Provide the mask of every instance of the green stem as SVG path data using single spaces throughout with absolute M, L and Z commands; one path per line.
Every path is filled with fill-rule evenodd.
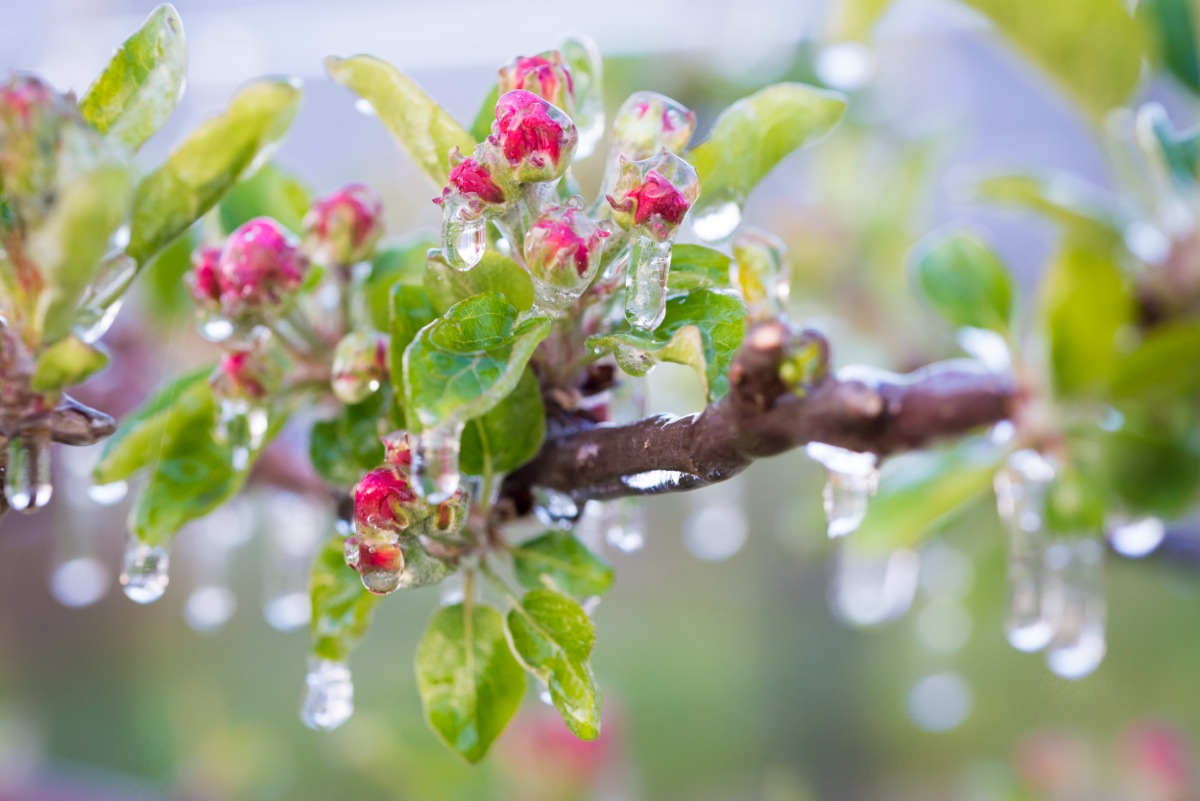
M 491 567 L 486 560 L 481 559 L 479 563 L 479 569 L 482 574 L 497 590 L 502 596 L 516 607 L 520 607 L 520 599 L 516 593 Z

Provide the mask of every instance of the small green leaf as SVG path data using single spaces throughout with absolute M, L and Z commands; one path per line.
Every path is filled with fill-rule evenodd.
M 746 312 L 740 298 L 731 291 L 699 290 L 667 300 L 664 321 L 650 334 L 635 330 L 624 324 L 614 333 L 588 339 L 588 346 L 598 352 L 612 351 L 622 369 L 632 375 L 642 375 L 649 371 L 656 360 L 682 364 L 692 367 L 700 379 L 710 401 L 722 397 L 729 389 L 728 368 L 742 342 L 746 328 Z
M 443 581 L 450 571 L 448 564 L 430 555 L 422 545 L 418 536 L 406 536 L 401 539 L 401 547 L 404 557 L 404 568 L 399 577 L 399 589 L 412 589 L 435 585 Z
M 668 278 L 668 290 L 673 293 L 684 293 L 702 289 L 730 289 L 732 285 L 730 271 L 731 260 L 729 256 L 707 247 L 687 244 L 674 244 L 672 248 L 671 266 Z
M 595 645 L 595 625 L 580 605 L 570 597 L 546 588 L 531 590 L 507 616 L 508 633 L 514 650 L 526 668 L 546 684 L 554 704 L 568 728 L 580 739 L 593 740 L 600 734 L 600 700 L 588 660 Z
M 143 265 L 156 253 L 181 234 L 210 209 L 280 142 L 294 118 L 300 103 L 301 91 L 296 81 L 279 79 L 255 81 L 238 91 L 224 112 L 206 121 L 169 155 L 165 163 L 144 178 L 136 191 L 127 253 Z
M 59 341 L 42 352 L 38 357 L 29 388 L 36 392 L 51 392 L 81 383 L 89 376 L 105 367 L 108 362 L 108 356 L 102 351 L 71 335 Z
M 1037 175 L 1008 174 L 991 176 L 980 180 L 972 187 L 973 194 L 983 200 L 1035 212 L 1061 224 L 1073 239 L 1085 243 L 1098 250 L 1121 246 L 1125 224 L 1115 196 L 1072 175 L 1063 174 Z
M 1050 364 L 1055 392 L 1064 397 L 1101 391 L 1109 382 L 1120 351 L 1117 341 L 1119 333 L 1135 320 L 1135 304 L 1124 278 L 1114 260 L 1092 250 L 1067 243 L 1050 263 L 1042 282 L 1042 319 L 1050 349 Z
M 494 84 L 484 99 L 470 129 L 470 136 L 478 143 L 486 139 L 491 133 L 491 127 L 495 120 L 495 108 L 499 99 L 499 84 Z
M 923 295 L 938 314 L 956 328 L 969 327 L 991 330 L 1006 336 L 1012 323 L 1014 292 L 1011 275 L 1005 265 L 987 243 L 969 230 L 955 229 L 932 236 L 917 247 L 910 258 L 917 285 Z
M 609 564 L 589 550 L 569 531 L 548 531 L 513 549 L 514 572 L 518 582 L 526 588 L 535 589 L 549 584 L 564 592 L 581 597 L 601 595 L 610 588 L 614 580 L 614 572 Z
M 505 635 L 504 618 L 497 609 L 477 604 L 457 604 L 441 608 L 432 619 L 417 649 L 416 666 L 418 686 L 426 718 L 431 728 L 446 745 L 472 763 L 479 762 L 519 708 L 525 689 L 524 671 L 512 654 Z
M 1197 182 L 1198 163 L 1200 164 L 1200 133 L 1193 129 L 1182 133 L 1174 128 L 1164 108 L 1157 104 L 1147 104 L 1139 110 L 1136 124 L 1143 149 L 1149 151 L 1150 158 L 1161 165 L 1169 174 L 1175 185 L 1185 192 L 1194 192 Z M 1143 128 L 1148 128 L 1149 136 L 1144 140 Z
M 359 404 L 345 406 L 336 417 L 314 423 L 310 435 L 309 456 L 315 470 L 330 486 L 348 488 L 356 485 L 365 473 L 384 462 L 384 449 L 380 436 L 393 428 L 388 422 L 390 410 L 390 393 L 381 389 Z
M 1161 62 L 1174 77 L 1194 95 L 1200 95 L 1200 59 L 1197 52 L 1197 22 L 1193 0 L 1146 0 L 1138 5 L 1138 14 L 1148 22 L 1151 32 L 1157 40 L 1157 54 Z
M 426 265 L 426 252 L 437 243 L 425 234 L 379 248 L 371 262 L 371 270 L 362 288 L 363 294 L 371 319 L 371 327 L 380 331 L 389 331 L 392 309 L 392 288 L 399 284 L 422 286 Z
M 872 550 L 885 551 L 896 548 L 916 546 L 939 524 L 954 516 L 969 504 L 991 490 L 994 474 L 1000 462 L 1000 453 L 988 444 L 972 440 L 964 440 L 944 449 L 909 453 L 886 462 L 882 471 L 878 491 L 869 504 L 867 515 L 853 535 L 857 542 Z
M 458 303 L 443 316 L 421 330 L 404 353 L 404 388 L 407 395 L 405 407 L 410 425 L 416 422 L 424 429 L 443 424 L 464 423 L 487 412 L 501 402 L 516 386 L 535 348 L 548 334 L 551 322 L 545 317 L 532 317 L 518 324 L 518 310 L 498 293 L 483 293 Z
M 342 537 L 335 536 L 327 540 L 314 560 L 310 583 L 312 612 L 310 620 L 311 653 L 320 658 L 333 661 L 344 661 L 366 633 L 373 613 L 381 597 L 366 591 L 357 572 L 346 566 Z
M 781 161 L 793 152 L 815 142 L 832 130 L 843 114 L 846 102 L 840 94 L 796 83 L 783 83 L 769 86 L 733 104 L 718 117 L 707 140 L 690 150 L 685 157 L 696 169 L 701 185 L 701 196 L 691 213 L 702 213 L 730 202 L 742 203 L 755 186 Z
M 1194 368 L 1200 364 L 1200 323 L 1192 321 L 1173 321 L 1149 330 L 1138 347 L 1118 360 L 1112 378 L 1110 389 L 1113 396 L 1123 399 L 1135 399 L 1141 397 L 1186 399 L 1193 396 L 1200 388 L 1200 371 Z
M 485 414 L 470 421 L 464 430 L 461 444 L 460 467 L 463 472 L 474 475 L 494 475 L 511 472 L 536 456 L 545 438 L 545 412 L 539 384 L 531 369 L 527 367 L 516 387 L 501 403 Z
M 168 324 L 184 315 L 191 316 L 195 314 L 195 304 L 184 280 L 185 274 L 190 270 L 193 251 L 199 246 L 201 239 L 201 224 L 193 226 L 156 254 L 143 268 L 139 277 L 141 290 L 149 296 L 150 302 L 145 304 L 145 311 L 157 324 Z
M 406 397 L 404 381 L 404 357 L 408 347 L 423 328 L 439 317 L 430 303 L 426 291 L 419 285 L 398 283 L 392 287 L 390 297 L 392 309 L 390 323 L 391 340 L 389 348 L 389 375 L 396 403 L 402 406 Z
M 1193 507 L 1200 492 L 1200 433 L 1194 403 L 1153 401 L 1145 404 L 1143 408 L 1125 409 L 1123 425 L 1114 431 L 1092 428 L 1091 435 L 1099 439 L 1101 448 L 1098 471 L 1103 484 L 1105 497 L 1119 499 L 1124 512 L 1131 514 L 1153 514 L 1168 520 L 1181 517 Z
M 167 121 L 183 92 L 187 58 L 183 26 L 175 9 L 169 3 L 157 7 L 138 30 L 118 48 L 103 72 L 88 89 L 78 105 L 81 115 L 98 131 L 132 151 L 136 150 Z
M 444 314 L 456 303 L 484 292 L 489 292 L 501 294 L 519 311 L 526 311 L 532 308 L 534 292 L 529 273 L 513 260 L 489 250 L 485 252 L 481 261 L 469 271 L 456 270 L 439 259 L 430 259 L 424 276 L 425 286 L 432 303 L 439 314 Z
M 274 219 L 292 232 L 301 232 L 303 219 L 311 204 L 311 192 L 298 178 L 273 163 L 268 163 L 248 178 L 239 182 L 218 204 L 218 217 L 222 232 L 227 235 L 246 222 L 257 217 L 266 216 Z
M 1049 73 L 1068 94 L 1096 119 L 1112 108 L 1123 104 L 1138 83 L 1144 44 L 1143 31 L 1131 16 L 1122 0 L 1061 0 L 1048 4 L 1041 0 L 965 0 L 966 4 L 990 18 L 1002 34 L 1027 56 Z
M 473 151 L 476 142 L 449 113 L 439 105 L 412 79 L 388 63 L 370 56 L 360 55 L 342 59 L 330 56 L 324 63 L 333 80 L 349 89 L 370 104 L 386 128 L 403 147 L 416 164 L 439 188 L 445 185 L 450 170 L 449 153 L 457 146 L 464 155 Z

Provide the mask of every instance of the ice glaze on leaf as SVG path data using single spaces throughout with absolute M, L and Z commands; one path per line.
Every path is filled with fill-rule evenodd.
M 481 261 L 469 271 L 460 271 L 438 260 L 431 259 L 425 272 L 424 283 L 430 299 L 439 314 L 444 314 L 456 303 L 484 292 L 500 293 L 519 311 L 527 311 L 532 307 L 534 293 L 529 273 L 512 259 L 489 250 L 485 252 Z
M 61 389 L 83 382 L 87 377 L 105 367 L 108 362 L 107 354 L 72 335 L 62 339 L 39 354 L 29 388 L 36 392 L 47 392 Z
M 541 535 L 525 542 L 513 549 L 513 561 L 515 576 L 522 586 L 532 589 L 546 586 L 547 582 L 564 592 L 581 597 L 601 595 L 611 587 L 615 574 L 609 564 L 584 546 L 570 531 L 547 531 Z
M 385 451 L 379 436 L 394 428 L 386 423 L 390 413 L 390 393 L 382 390 L 372 394 L 368 399 L 359 404 L 344 406 L 336 417 L 315 423 L 310 431 L 309 456 L 314 468 L 321 477 L 332 486 L 347 488 L 353 487 L 365 473 L 383 463 Z
M 673 244 L 671 266 L 668 278 L 668 288 L 670 292 L 689 292 L 700 289 L 731 289 L 730 257 L 720 252 L 704 246 L 691 244 Z
M 488 412 L 469 422 L 464 430 L 461 443 L 460 466 L 463 472 L 475 475 L 494 475 L 511 472 L 533 458 L 540 449 L 545 437 L 545 411 L 539 384 L 531 369 L 527 367 L 515 389 L 499 404 Z

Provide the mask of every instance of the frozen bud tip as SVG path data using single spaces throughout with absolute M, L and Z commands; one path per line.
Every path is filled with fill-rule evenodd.
M 499 88 L 501 95 L 513 90 L 526 90 L 573 115 L 575 103 L 575 89 L 572 76 L 560 51 L 554 50 L 530 57 L 519 57 L 499 70 Z
M 448 183 L 440 197 L 434 199 L 435 203 L 442 204 L 450 195 L 455 194 L 474 199 L 481 204 L 503 205 L 507 200 L 507 194 L 496 179 L 494 169 L 483 160 L 472 157 L 463 159 L 450 170 Z M 451 159 L 461 157 L 456 150 Z
M 565 112 L 529 91 L 517 89 L 509 92 L 500 97 L 495 110 L 496 119 L 487 143 L 500 149 L 512 170 L 514 179 L 523 183 L 551 181 L 561 176 L 570 162 L 577 145 L 578 134 L 570 118 Z
M 399 430 L 381 437 L 385 450 L 385 463 L 406 469 L 411 467 L 415 445 L 412 438 L 407 431 Z
M 218 259 L 217 270 L 221 309 L 225 316 L 233 319 L 280 307 L 301 284 L 307 269 L 307 264 L 293 239 L 279 223 L 269 218 L 257 218 L 242 225 L 229 236 Z
M 695 169 L 685 161 L 663 148 L 655 157 L 641 161 L 622 160 L 619 178 L 613 192 L 606 197 L 613 211 L 614 220 L 626 230 L 635 229 L 661 242 L 671 239 L 701 192 Z
M 312 258 L 322 263 L 346 265 L 358 263 L 370 257 L 383 232 L 381 200 L 374 190 L 363 184 L 351 184 L 315 202 L 303 221 L 305 250 Z
M 356 486 L 354 496 L 354 508 L 356 527 L 361 531 L 402 531 L 411 524 L 410 510 L 419 500 L 408 479 L 399 469 L 393 466 L 375 468 L 365 475 Z
M 215 391 L 220 397 L 259 401 L 265 399 L 280 382 L 281 377 L 278 365 L 265 354 L 249 350 L 240 350 L 226 353 L 219 363 L 211 381 Z
M 619 154 L 633 160 L 648 158 L 663 147 L 674 152 L 682 152 L 692 137 L 696 123 L 695 113 L 673 99 L 651 92 L 638 92 L 628 98 L 618 111 L 613 123 L 613 146 Z
M 572 206 L 556 206 L 546 209 L 526 234 L 524 245 L 524 255 L 531 273 L 535 278 L 549 283 L 566 286 L 575 286 L 582 280 L 588 279 L 595 273 L 605 239 L 610 233 L 592 220 L 581 210 Z

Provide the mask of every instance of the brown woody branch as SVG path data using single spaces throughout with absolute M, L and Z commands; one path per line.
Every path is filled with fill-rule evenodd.
M 508 478 L 502 493 L 514 502 L 518 514 L 528 508 L 529 490 L 536 485 L 572 495 L 577 501 L 691 489 L 730 478 L 755 460 L 815 442 L 883 455 L 923 446 L 939 438 L 958 435 L 1010 418 L 1017 393 L 1011 377 L 946 366 L 872 381 L 838 379 L 827 375 L 812 382 L 801 394 L 790 391 L 778 374 L 782 362 L 800 346 L 819 346 L 823 364 L 828 363 L 828 345 L 822 335 L 809 331 L 794 333 L 784 322 L 772 321 L 751 328 L 730 370 L 731 392 L 699 413 L 681 417 L 662 415 L 624 425 L 599 424 L 583 416 L 552 409 L 547 439 L 538 457 Z

